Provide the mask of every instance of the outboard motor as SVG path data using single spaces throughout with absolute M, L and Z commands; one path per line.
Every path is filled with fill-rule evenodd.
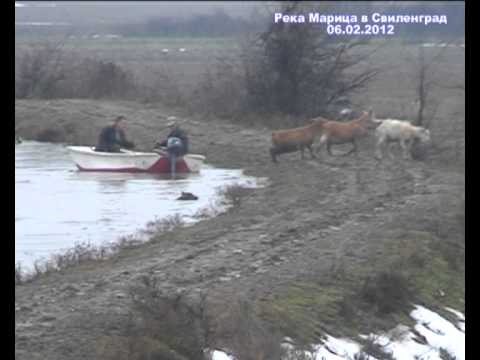
M 167 141 L 167 145 L 166 149 L 169 157 L 171 172 L 172 177 L 174 177 L 176 172 L 176 162 L 177 158 L 183 154 L 183 145 L 182 140 L 176 137 L 170 137 Z

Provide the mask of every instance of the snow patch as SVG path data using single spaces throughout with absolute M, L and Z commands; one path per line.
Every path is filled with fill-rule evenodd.
M 384 335 L 361 335 L 362 338 L 371 338 L 376 343 L 382 346 L 385 351 L 391 353 L 395 359 L 408 360 L 441 360 L 440 349 L 444 349 L 458 360 L 465 360 L 465 334 L 454 325 L 439 315 L 421 306 L 417 305 L 410 315 L 417 323 L 413 329 L 426 339 L 426 344 L 419 340 L 417 335 L 409 328 L 403 325 L 399 325 Z M 353 359 L 355 355 L 360 352 L 361 348 L 360 344 L 351 340 L 338 338 L 327 335 L 323 344 L 313 345 L 314 355 L 305 352 L 305 358 L 313 360 L 338 360 Z M 211 360 L 236 360 L 222 351 L 217 350 L 212 353 Z M 447 310 L 455 314 L 461 321 L 466 319 L 463 314 L 453 309 L 447 308 Z M 295 347 L 289 341 L 281 345 L 287 350 L 294 351 Z M 377 360 L 370 355 L 369 360 Z

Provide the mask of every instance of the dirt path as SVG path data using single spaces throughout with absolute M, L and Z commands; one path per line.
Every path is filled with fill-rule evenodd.
M 205 154 L 210 163 L 221 167 L 244 168 L 248 174 L 269 178 L 270 186 L 249 191 L 239 206 L 217 217 L 160 237 L 148 244 L 124 252 L 108 261 L 86 265 L 43 277 L 32 283 L 16 287 L 15 306 L 16 338 L 16 359 L 99 359 L 97 344 L 102 337 L 121 333 L 128 315 L 129 303 L 128 290 L 143 276 L 151 274 L 158 280 L 165 293 L 188 293 L 192 296 L 209 293 L 224 294 L 239 292 L 253 300 L 271 293 L 284 284 L 300 279 L 312 273 L 326 272 L 338 260 L 362 263 L 367 258 L 366 249 L 374 245 L 369 233 L 403 217 L 421 216 L 426 226 L 437 226 L 435 215 L 443 201 L 452 201 L 464 192 L 464 178 L 462 174 L 443 170 L 429 163 L 406 161 L 378 163 L 371 156 L 373 150 L 368 139 L 361 144 L 358 156 L 331 158 L 322 153 L 320 159 L 299 161 L 299 154 L 284 155 L 279 165 L 272 164 L 268 156 L 269 131 L 265 129 L 246 129 L 239 126 L 214 121 L 202 122 L 191 119 L 184 121 L 184 126 L 191 135 L 192 151 Z M 16 101 L 16 126 L 22 136 L 31 137 L 45 128 L 55 125 L 63 129 L 75 126 L 75 131 L 68 135 L 68 142 L 91 143 L 93 134 L 110 118 L 118 112 L 135 119 L 129 132 L 132 138 L 149 143 L 155 139 L 154 130 L 160 128 L 168 114 L 159 115 L 159 109 L 144 109 L 139 105 L 127 103 L 99 103 L 82 101 L 22 102 Z M 68 114 L 68 119 L 61 123 L 61 114 Z

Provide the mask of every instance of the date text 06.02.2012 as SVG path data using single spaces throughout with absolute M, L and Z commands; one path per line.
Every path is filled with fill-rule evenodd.
M 330 35 L 394 35 L 394 26 L 390 24 L 386 25 L 372 25 L 368 24 L 362 25 L 354 24 L 356 25 L 345 25 L 327 25 L 327 34 Z

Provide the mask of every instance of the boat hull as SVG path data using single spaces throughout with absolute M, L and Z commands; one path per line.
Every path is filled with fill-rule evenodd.
M 79 146 L 71 146 L 66 148 L 68 149 L 71 157 L 79 170 L 83 171 L 98 172 L 122 172 L 135 173 L 139 172 L 154 173 L 170 173 L 170 161 L 166 153 L 147 153 L 124 150 L 118 153 L 96 152 L 93 147 Z M 176 172 L 179 173 L 199 172 L 205 158 L 203 155 L 188 154 L 176 160 Z

